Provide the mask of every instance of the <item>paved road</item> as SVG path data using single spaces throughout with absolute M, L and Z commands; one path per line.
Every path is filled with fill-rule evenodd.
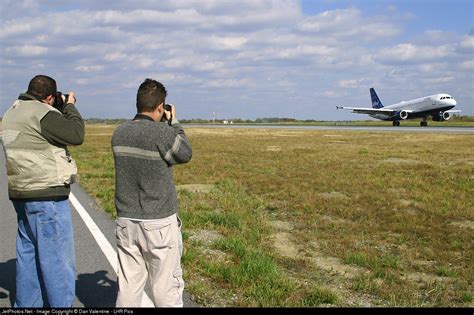
M 80 203 L 80 207 L 71 205 L 74 227 L 77 275 L 76 284 L 76 296 L 74 307 L 114 307 L 116 296 L 116 276 L 115 269 L 112 265 L 115 258 L 115 224 L 110 215 L 100 210 L 94 201 L 78 184 L 72 186 L 72 194 Z M 12 307 L 15 294 L 15 265 L 16 259 L 15 246 L 17 227 L 15 210 L 8 199 L 7 188 L 7 182 L 4 153 L 0 141 L 0 281 L 0 307 Z M 185 291 L 184 302 L 184 307 L 199 307 L 196 303 L 191 300 L 189 294 Z M 83 216 L 91 218 L 86 226 Z M 91 225 L 95 225 L 95 229 L 91 233 Z M 84 211 L 80 216 L 79 211 Z M 103 252 L 108 248 L 109 252 Z M 149 297 L 149 289 L 147 288 Z
M 474 134 L 474 128 L 470 127 L 411 127 L 375 126 L 322 126 L 300 125 L 267 125 L 263 124 L 253 125 L 225 124 L 184 124 L 184 126 L 194 128 L 232 128 L 237 129 L 241 128 L 260 129 L 285 129 L 308 130 L 336 130 L 357 131 L 388 132 L 403 132 L 426 133 L 459 133 Z

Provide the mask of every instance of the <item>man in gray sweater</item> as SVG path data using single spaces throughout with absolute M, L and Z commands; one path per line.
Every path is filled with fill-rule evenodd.
M 118 286 L 117 307 L 140 307 L 147 278 L 153 291 L 152 298 L 155 306 L 172 307 L 183 307 L 182 295 L 184 288 L 181 265 L 182 246 L 181 223 L 177 215 L 177 198 L 171 165 L 186 163 L 191 159 L 192 149 L 182 127 L 176 119 L 176 111 L 174 106 L 165 106 L 166 90 L 161 83 L 147 78 L 139 87 L 137 95 L 137 114 L 132 121 L 125 122 L 116 129 L 112 138 L 112 146 L 115 163 L 116 186 L 115 201 L 117 212 L 117 220 L 116 235 L 118 255 Z

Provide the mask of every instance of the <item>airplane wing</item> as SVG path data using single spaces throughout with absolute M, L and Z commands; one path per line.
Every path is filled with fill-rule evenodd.
M 375 109 L 377 108 L 365 108 L 351 107 L 347 107 L 337 106 L 336 109 L 341 109 L 352 110 L 353 113 L 364 114 L 383 114 L 391 116 L 395 113 L 399 111 L 396 110 L 383 108 Z M 412 113 L 412 110 L 405 110 L 405 112 L 410 113 Z
M 459 113 L 462 111 L 460 110 L 447 110 L 449 111 L 444 111 L 449 113 L 452 114 Z

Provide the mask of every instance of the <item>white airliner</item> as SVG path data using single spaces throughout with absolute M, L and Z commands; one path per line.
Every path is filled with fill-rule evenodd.
M 384 107 L 377 95 L 374 88 L 370 88 L 370 91 L 372 103 L 372 108 L 343 107 L 337 106 L 336 109 L 343 109 L 352 110 L 353 113 L 363 114 L 367 114 L 372 117 L 380 120 L 393 121 L 393 126 L 399 126 L 401 120 L 420 118 L 423 120 L 420 123 L 421 126 L 427 126 L 427 120 L 428 116 L 432 116 L 432 121 L 442 121 L 449 120 L 452 114 L 462 112 L 459 110 L 451 110 L 457 103 L 454 98 L 447 94 L 436 94 L 412 100 L 402 102 Z

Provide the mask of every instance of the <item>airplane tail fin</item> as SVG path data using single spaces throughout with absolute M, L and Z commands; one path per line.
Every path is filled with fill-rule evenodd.
M 380 108 L 384 107 L 382 103 L 376 93 L 374 89 L 375 88 L 370 88 L 371 99 L 372 103 L 372 107 L 377 109 Z

